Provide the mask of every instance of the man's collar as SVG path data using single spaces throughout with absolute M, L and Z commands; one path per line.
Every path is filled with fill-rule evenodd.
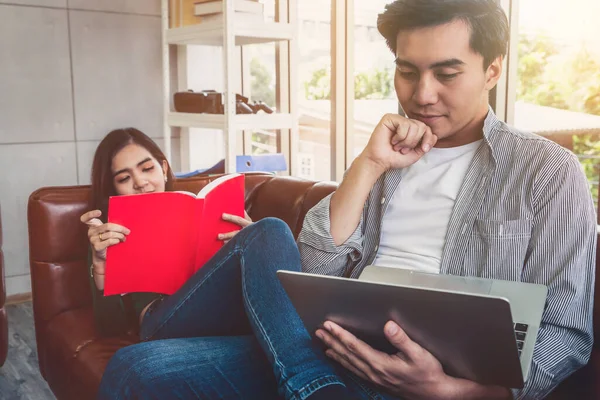
M 494 144 L 494 131 L 497 125 L 501 123 L 495 114 L 491 106 L 488 106 L 488 112 L 486 117 L 484 121 L 483 132 L 483 137 L 485 142 L 491 150 L 492 159 L 493 158 L 495 162 L 497 159 L 496 155 L 497 150 Z

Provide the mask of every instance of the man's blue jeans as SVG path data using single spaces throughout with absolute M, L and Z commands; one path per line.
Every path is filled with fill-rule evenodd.
M 219 399 L 232 398 L 265 399 L 283 397 L 289 399 L 304 399 L 322 387 L 333 384 L 341 384 L 364 399 L 385 398 L 375 392 L 363 381 L 327 359 L 308 333 L 276 276 L 276 270 L 301 271 L 300 256 L 292 234 L 287 225 L 279 219 L 266 218 L 242 230 L 228 243 L 175 294 L 165 298 L 147 312 L 141 324 L 140 335 L 143 342 L 119 350 L 112 358 L 105 371 L 98 395 L 99 399 Z

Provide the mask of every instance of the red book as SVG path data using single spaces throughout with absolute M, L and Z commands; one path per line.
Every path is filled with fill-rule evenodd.
M 241 229 L 239 225 L 222 220 L 222 214 L 226 213 L 244 217 L 244 176 L 240 174 L 229 174 L 216 179 L 203 188 L 197 195 L 187 192 L 168 192 L 118 196 L 114 196 L 109 199 L 108 221 L 128 228 L 130 233 L 124 242 L 108 247 L 107 254 L 104 296 L 135 292 L 147 292 L 172 294 L 176 291 L 224 245 L 217 237 L 219 233 L 225 233 Z

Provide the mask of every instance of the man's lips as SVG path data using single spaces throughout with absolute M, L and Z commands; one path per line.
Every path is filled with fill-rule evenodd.
M 430 122 L 442 117 L 443 117 L 443 115 L 433 114 L 425 114 L 413 113 L 413 118 L 419 120 L 423 122 Z

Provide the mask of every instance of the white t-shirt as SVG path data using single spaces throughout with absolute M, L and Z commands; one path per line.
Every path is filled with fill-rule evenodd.
M 383 217 L 380 242 L 374 265 L 395 268 L 401 268 L 433 273 L 440 273 L 441 257 L 450 216 L 458 193 L 473 157 L 482 140 L 465 145 L 451 148 L 433 148 L 416 163 L 402 171 L 402 180 L 388 206 Z

